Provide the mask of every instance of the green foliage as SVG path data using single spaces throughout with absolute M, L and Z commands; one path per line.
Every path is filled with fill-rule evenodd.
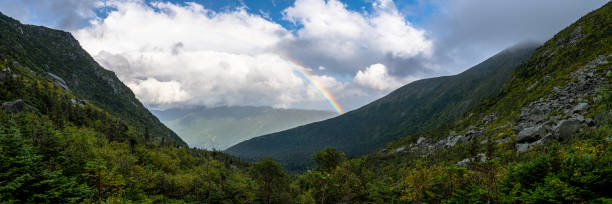
M 336 167 L 340 165 L 344 160 L 345 162 L 346 158 L 344 154 L 344 152 L 337 151 L 335 148 L 331 148 L 327 147 L 320 151 L 314 153 L 313 155 L 313 159 L 317 162 L 318 168 L 319 168 L 325 171 L 330 172 L 336 169 Z
M 262 158 L 257 162 L 252 165 L 249 169 L 250 176 L 255 180 L 259 187 L 258 193 L 260 198 L 263 203 L 286 203 L 289 199 L 289 195 L 287 191 L 289 187 L 289 182 L 288 177 L 285 170 L 281 167 L 279 163 L 270 158 Z
M 5 125 L 0 126 L 0 169 L 3 169 L 0 173 L 0 201 L 36 203 L 67 203 L 84 201 L 91 196 L 91 191 L 86 185 L 78 183 L 75 178 L 63 176 L 61 171 L 53 171 L 46 168 L 42 163 L 42 159 L 30 145 L 25 142 L 20 133 L 15 127 L 12 120 L 2 114 L 2 121 Z

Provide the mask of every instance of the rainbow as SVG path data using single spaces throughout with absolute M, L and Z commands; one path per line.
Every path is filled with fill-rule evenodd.
M 312 75 L 310 75 L 305 67 L 299 64 L 296 60 L 292 60 L 292 59 L 284 55 L 280 54 L 277 55 L 290 64 L 293 65 L 294 69 L 308 81 L 312 84 L 319 90 L 329 103 L 334 109 L 340 115 L 344 113 L 344 111 L 342 108 L 330 93 L 328 90 L 327 90 L 314 79 L 313 79 Z

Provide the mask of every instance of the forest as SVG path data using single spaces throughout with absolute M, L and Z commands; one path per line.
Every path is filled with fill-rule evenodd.
M 0 175 L 0 200 L 15 203 L 74 203 L 87 202 L 130 203 L 376 203 L 445 202 L 452 203 L 479 202 L 526 203 L 549 202 L 582 202 L 587 201 L 610 202 L 610 189 L 606 187 L 612 183 L 612 156 L 609 136 L 612 132 L 612 121 L 608 118 L 602 126 L 573 140 L 553 144 L 528 154 L 518 155 L 498 150 L 491 142 L 484 145 L 471 144 L 452 153 L 469 155 L 484 149 L 488 158 L 499 158 L 471 164 L 466 167 L 458 167 L 443 152 L 423 158 L 409 160 L 403 154 L 392 157 L 372 154 L 359 158 L 347 158 L 344 153 L 328 147 L 312 155 L 318 167 L 301 174 L 288 173 L 275 160 L 263 158 L 253 163 L 245 162 L 221 152 L 177 147 L 162 140 L 151 140 L 146 131 L 139 133 L 123 122 L 89 103 L 80 101 L 47 79 L 5 59 L 0 66 L 3 72 L 11 74 L 3 79 L 0 91 L 3 101 L 21 97 L 27 104 L 17 112 L 0 111 L 0 164 L 3 171 Z M 612 93 L 608 87 L 599 105 L 605 113 L 612 111 Z

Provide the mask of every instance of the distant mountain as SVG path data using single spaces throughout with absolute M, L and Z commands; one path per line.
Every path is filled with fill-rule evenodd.
M 173 109 L 153 112 L 160 120 L 177 133 L 191 146 L 210 149 L 225 149 L 230 146 L 254 137 L 289 129 L 302 125 L 330 118 L 336 116 L 334 112 L 313 110 L 285 109 L 277 109 L 269 107 L 218 107 L 214 108 L 196 107 L 197 108 Z
M 34 72 L 55 80 L 59 86 L 68 90 L 79 98 L 86 100 L 107 111 L 114 116 L 125 121 L 139 132 L 147 133 L 155 140 L 174 143 L 182 146 L 186 145 L 176 134 L 166 127 L 137 100 L 131 90 L 120 81 L 114 73 L 101 67 L 86 51 L 82 49 L 77 40 L 69 33 L 40 26 L 24 25 L 9 17 L 0 14 L 0 55 L 6 59 L 11 59 Z
M 457 75 L 426 79 L 413 82 L 398 89 L 386 96 L 363 107 L 334 118 L 288 130 L 251 139 L 228 148 L 225 152 L 244 158 L 253 159 L 265 156 L 269 156 L 278 160 L 291 170 L 305 170 L 313 164 L 311 157 L 312 153 L 328 146 L 345 152 L 350 156 L 359 156 L 380 148 L 389 142 L 408 135 L 433 129 L 456 119 L 468 109 L 478 104 L 483 100 L 494 95 L 498 94 L 504 84 L 509 78 L 513 70 L 530 56 L 539 45 L 532 43 L 523 43 L 503 51 L 464 72 Z

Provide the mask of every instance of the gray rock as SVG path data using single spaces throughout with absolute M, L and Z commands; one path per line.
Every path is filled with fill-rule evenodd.
M 557 135 L 560 140 L 566 140 L 571 138 L 574 137 L 581 127 L 581 125 L 579 121 L 575 119 L 570 119 L 568 120 L 564 120 L 560 121 L 558 125 L 555 127 L 555 131 Z
M 17 100 L 10 102 L 6 102 L 2 104 L 3 111 L 11 113 L 19 113 L 25 111 L 27 111 L 32 112 L 33 110 L 31 106 L 26 103 L 21 99 L 17 99 Z
M 397 148 L 395 151 L 396 153 L 400 153 L 405 151 L 407 149 L 404 147 L 399 147 L 401 148 Z
M 599 55 L 598 57 L 588 63 L 587 62 L 586 68 L 593 68 L 599 65 L 600 65 L 608 63 L 607 59 L 608 57 L 604 55 Z
M 582 122 L 586 121 L 585 120 L 584 116 L 583 116 L 579 114 L 575 114 L 571 116 L 573 117 L 572 118 L 577 120 L 582 123 Z
M 569 40 L 568 44 L 572 45 L 578 42 L 583 36 L 582 32 L 582 28 L 583 27 L 579 26 L 575 28 L 570 35 L 568 40 Z
M 528 143 L 524 143 L 522 144 L 516 144 L 517 152 L 524 152 L 528 150 L 530 146 Z
M 460 135 L 456 137 L 455 138 L 455 143 L 464 143 L 468 141 L 470 141 L 468 140 L 470 139 L 465 136 Z
M 484 136 L 484 130 L 482 129 L 478 129 L 474 127 L 473 127 L 465 134 L 465 139 L 466 137 L 467 141 L 470 141 L 479 137 Z
M 47 78 L 51 79 L 52 80 L 59 86 L 63 89 L 67 91 L 70 91 L 69 87 L 68 87 L 66 82 L 60 77 L 56 75 L 51 73 L 47 73 Z
M 591 127 L 596 125 L 595 119 L 594 121 L 592 118 L 586 118 L 585 121 L 586 124 Z
M 456 163 L 456 166 L 465 167 L 466 167 L 468 163 L 472 162 L 473 159 L 471 158 L 466 158 Z
M 532 127 L 526 128 L 519 132 L 518 136 L 517 137 L 517 142 L 520 143 L 524 143 L 537 141 L 540 137 L 547 133 L 543 125 L 539 125 Z
M 589 104 L 584 102 L 580 102 L 582 103 L 577 104 L 572 110 L 574 113 L 584 111 L 582 110 L 587 110 L 589 108 Z
M 416 144 L 419 145 L 427 140 L 427 139 L 423 137 L 419 137 Z
M 505 137 L 507 138 L 500 139 L 493 141 L 497 144 L 501 144 L 506 142 L 509 141 L 510 138 L 509 137 Z
M 480 153 L 476 155 L 476 158 L 480 158 L 479 159 L 480 162 L 484 162 L 487 161 L 487 157 L 484 153 Z
M 487 123 L 493 122 L 496 118 L 497 117 L 493 114 L 489 115 L 484 118 L 483 119 L 481 123 L 484 125 L 489 124 Z

